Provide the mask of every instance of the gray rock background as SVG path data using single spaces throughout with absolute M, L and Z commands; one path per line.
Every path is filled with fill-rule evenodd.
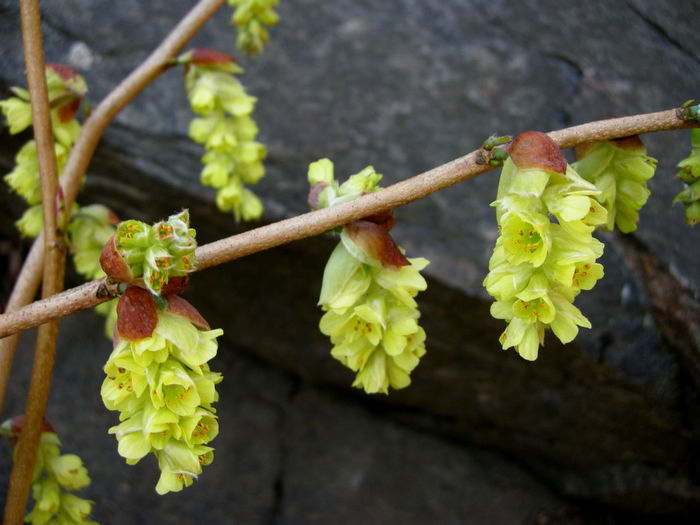
M 489 300 L 481 286 L 497 231 L 491 202 L 498 180 L 493 172 L 396 210 L 394 236 L 411 254 L 429 257 L 429 290 L 419 297 L 429 349 L 407 390 L 369 397 L 350 389 L 351 375 L 328 355 L 329 343 L 316 329 L 320 313 L 315 306 L 323 267 L 335 241 L 324 237 L 297 242 L 197 274 L 185 294 L 225 336 L 213 368 L 223 371 L 216 459 L 194 486 L 181 494 L 158 499 L 152 489 L 158 474 L 152 461 L 127 468 L 106 431 L 117 419 L 102 407 L 98 392 L 110 343 L 97 338 L 101 321 L 89 311 L 64 320 L 49 415 L 68 451 L 80 451 L 95 481 L 86 494 L 96 502 L 96 517 L 103 523 L 237 522 L 242 523 L 506 523 L 632 522 L 668 516 L 680 521 L 700 511 L 698 449 L 699 232 L 684 225 L 681 209 L 669 204 L 679 190 L 673 165 L 689 152 L 689 131 L 647 135 L 643 140 L 660 165 L 637 232 L 629 238 L 606 234 L 605 279 L 576 302 L 595 326 L 564 347 L 550 337 L 537 362 L 531 364 L 500 348 L 497 339 L 503 325 L 488 315 Z M 571 1 L 282 1 L 267 51 L 253 60 L 241 57 L 244 84 L 259 100 L 255 116 L 268 149 L 267 176 L 255 187 L 266 207 L 264 223 L 306 212 L 306 170 L 309 162 L 328 155 L 343 176 L 372 163 L 390 185 L 469 152 L 491 134 L 514 134 L 531 128 L 545 131 L 600 118 L 668 109 L 700 95 L 699 38 L 693 23 L 700 14 L 699 1 L 575 2 Z M 187 205 L 202 243 L 251 228 L 215 211 L 212 192 L 198 185 L 200 148 L 185 136 L 191 115 L 184 94 L 179 70 L 162 76 L 110 125 L 91 165 L 80 203 L 103 202 L 123 217 L 155 220 Z M 154 47 L 193 3 L 177 0 L 166 2 L 56 0 L 42 4 L 47 61 L 70 63 L 87 78 L 92 101 L 98 101 Z M 25 84 L 16 2 L 0 0 L 0 89 Z M 3 301 L 9 291 L 18 241 L 11 224 L 23 205 L 2 188 Z M 3 418 L 23 410 L 33 340 L 24 336 Z M 192 46 L 215 47 L 239 56 L 226 7 L 197 36 Z M 28 136 L 14 137 L 0 131 L 0 169 L 10 171 L 14 153 Z M 0 490 L 7 482 L 7 444 L 1 445 Z

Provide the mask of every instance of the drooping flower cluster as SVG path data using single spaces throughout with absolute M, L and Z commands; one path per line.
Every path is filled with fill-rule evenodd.
M 657 162 L 654 158 L 647 156 L 645 147 L 637 135 L 625 138 L 582 145 L 576 148 L 578 160 L 572 167 L 586 180 L 593 183 L 602 192 L 596 199 L 607 209 L 608 217 L 604 229 L 611 230 L 616 226 L 622 233 L 628 233 L 636 230 L 639 217 L 638 212 L 646 202 L 650 193 L 647 187 L 647 181 L 654 175 Z
M 124 221 L 119 224 L 115 233 L 105 246 L 100 259 L 101 267 L 109 277 L 118 282 L 130 282 L 141 276 L 147 288 L 157 296 L 173 277 L 184 276 L 193 271 L 195 266 L 194 253 L 196 247 L 195 230 L 189 227 L 189 210 L 185 210 L 171 216 L 165 221 L 160 221 L 151 226 L 143 222 L 135 220 Z
M 69 67 L 59 64 L 46 64 L 46 75 L 49 100 L 52 108 L 51 118 L 58 172 L 60 176 L 71 149 L 81 130 L 80 124 L 74 117 L 88 89 L 82 77 Z M 15 169 L 4 177 L 11 189 L 23 197 L 29 207 L 16 223 L 18 229 L 24 236 L 35 237 L 43 225 L 43 213 L 41 207 L 41 196 L 36 145 L 35 140 L 29 140 L 15 156 Z M 28 91 L 22 88 L 13 87 L 14 96 L 0 102 L 0 109 L 5 117 L 11 134 L 21 133 L 32 124 L 32 117 Z
M 50 424 L 44 420 L 32 480 L 32 495 L 35 502 L 31 511 L 23 520 L 34 525 L 55 524 L 67 525 L 78 524 L 97 524 L 88 518 L 92 510 L 92 502 L 71 493 L 90 485 L 90 480 L 81 459 L 75 454 L 60 454 L 61 443 Z M 18 416 L 0 426 L 0 433 L 8 435 L 15 446 L 24 421 L 24 416 Z M 16 453 L 16 445 L 12 453 Z
M 515 138 L 508 151 L 510 158 L 505 162 L 500 180 L 496 205 L 500 234 L 489 264 L 489 272 L 483 283 L 487 290 L 497 301 L 490 307 L 493 317 L 507 320 L 508 325 L 500 339 L 503 349 L 513 347 L 525 359 L 534 360 L 543 341 L 545 328 L 550 328 L 563 343 L 570 342 L 577 335 L 579 326 L 590 328 L 590 322 L 573 304 L 574 298 L 583 290 L 591 289 L 604 272 L 602 266 L 595 262 L 602 254 L 604 245 L 591 236 L 595 226 L 606 223 L 607 213 L 595 198 L 601 191 L 581 177 L 566 162 L 557 145 L 545 135 L 537 132 L 525 132 Z M 550 222 L 550 214 L 557 222 Z
M 320 331 L 329 336 L 333 345 L 331 355 L 357 374 L 352 386 L 363 389 L 368 393 L 388 393 L 388 387 L 399 389 L 410 385 L 410 374 L 425 353 L 425 333 L 418 323 L 420 315 L 415 298 L 418 292 L 427 289 L 426 280 L 418 273 L 430 263 L 424 258 L 406 259 L 389 234 L 394 222 L 391 211 L 352 222 L 343 228 L 340 242 L 333 252 L 325 268 L 319 304 L 325 312 L 320 322 Z M 347 201 L 378 189 L 377 183 L 381 177 L 371 166 L 350 177 L 345 183 L 338 185 L 333 176 L 333 164 L 326 158 L 310 164 L 308 176 L 312 186 L 309 199 L 312 208 L 321 208 Z
M 208 49 L 198 49 L 184 54 L 178 60 L 186 65 L 185 86 L 193 112 L 201 116 L 192 120 L 189 130 L 190 137 L 196 142 L 204 145 L 207 151 L 201 159 L 204 166 L 200 176 L 201 183 L 217 190 L 216 202 L 219 209 L 224 212 L 232 211 L 236 220 L 251 220 L 259 218 L 263 209 L 261 201 L 247 186 L 257 183 L 264 175 L 263 160 L 267 154 L 264 145 L 254 140 L 258 132 L 258 127 L 251 117 L 257 98 L 248 95 L 235 75 L 242 72 L 231 56 Z
M 236 9 L 231 21 L 237 28 L 237 47 L 252 56 L 262 51 L 269 38 L 267 27 L 274 26 L 279 20 L 279 15 L 272 9 L 279 4 L 279 0 L 228 0 L 228 4 Z
M 47 64 L 46 73 L 48 93 L 51 106 L 51 118 L 54 137 L 54 145 L 59 177 L 64 167 L 81 129 L 79 122 L 74 118 L 87 91 L 84 79 L 69 67 L 59 64 Z M 67 237 L 76 270 L 87 279 L 96 279 L 104 276 L 99 264 L 99 255 L 106 241 L 115 231 L 113 216 L 108 209 L 100 205 L 92 205 L 81 208 L 73 202 L 69 222 L 66 228 Z M 16 165 L 13 171 L 5 176 L 6 183 L 26 201 L 29 207 L 15 224 L 24 236 L 35 237 L 43 227 L 40 181 L 35 140 L 30 140 L 20 149 L 15 158 Z M 10 132 L 14 134 L 25 130 L 32 122 L 31 108 L 28 92 L 21 88 L 12 88 L 16 96 L 0 102 L 0 109 L 6 117 Z M 106 332 L 111 338 L 112 328 L 116 314 L 114 301 L 101 304 L 95 308 L 97 312 L 107 317 Z M 59 225 L 65 218 L 65 210 L 60 210 Z
M 216 338 L 224 332 L 220 329 L 211 330 L 208 324 L 191 304 L 174 294 L 164 298 L 164 308 L 160 308 L 147 290 L 132 285 L 127 288 L 119 300 L 113 351 L 104 367 L 106 375 L 101 392 L 106 408 L 120 412 L 120 424 L 108 430 L 117 436 L 119 452 L 129 464 L 135 464 L 151 451 L 157 458 L 161 474 L 155 490 L 160 494 L 179 490 L 190 485 L 213 459 L 213 448 L 207 445 L 218 434 L 218 425 L 213 404 L 219 398 L 214 386 L 222 380 L 221 374 L 210 371 L 208 361 L 216 355 L 218 345 Z
M 685 210 L 684 214 L 686 222 L 690 225 L 696 225 L 700 220 L 700 128 L 696 128 L 692 130 L 691 141 L 691 152 L 689 156 L 681 161 L 678 165 L 679 169 L 678 176 L 687 186 L 674 198 L 673 203 L 682 202 L 684 206 Z

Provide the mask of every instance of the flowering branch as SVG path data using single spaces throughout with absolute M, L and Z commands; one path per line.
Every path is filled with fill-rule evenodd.
M 20 7 L 24 51 L 40 177 L 44 230 L 44 264 L 42 298 L 51 297 L 62 290 L 65 262 L 65 247 L 58 234 L 56 202 L 58 175 L 45 70 L 41 25 L 38 0 L 21 0 Z M 56 343 L 58 332 L 58 319 L 54 319 L 40 326 L 37 339 L 34 362 L 25 412 L 26 416 L 19 441 L 8 490 L 4 518 L 6 523 L 22 522 L 33 475 L 34 467 L 50 386 L 55 357 Z
M 200 270 L 297 240 L 321 234 L 333 228 L 367 216 L 407 204 L 442 189 L 494 169 L 488 162 L 489 152 L 480 149 L 464 156 L 381 190 L 348 202 L 281 221 L 207 244 L 198 248 L 195 255 Z M 92 307 L 113 297 L 117 290 L 103 279 L 89 282 L 53 297 L 36 302 L 22 309 L 0 315 L 0 338 L 30 328 L 50 319 L 61 317 Z M 560 147 L 570 147 L 586 142 L 611 139 L 650 132 L 697 127 L 697 122 L 687 121 L 677 114 L 677 109 L 593 122 L 548 133 Z
M 64 198 L 64 209 L 70 209 L 79 189 L 85 172 L 100 138 L 106 127 L 124 107 L 167 68 L 171 61 L 209 18 L 224 4 L 225 0 L 202 0 L 188 13 L 146 60 L 127 77 L 95 108 L 83 127 L 64 169 L 62 179 L 62 190 Z M 7 305 L 7 312 L 18 309 L 28 304 L 33 298 L 39 285 L 44 253 L 42 235 L 35 240 L 29 255 L 15 284 Z M 13 337 L 0 340 L 0 411 L 5 394 L 17 339 Z

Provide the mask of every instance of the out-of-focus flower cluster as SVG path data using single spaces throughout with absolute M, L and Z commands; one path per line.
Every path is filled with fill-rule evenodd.
M 674 199 L 672 203 L 682 202 L 684 206 L 684 215 L 686 222 L 690 225 L 696 225 L 700 220 L 700 128 L 696 128 L 692 130 L 691 139 L 691 152 L 689 156 L 681 161 L 678 165 L 679 169 L 678 176 L 686 186 Z
M 74 118 L 80 104 L 87 91 L 87 87 L 83 78 L 72 69 L 60 64 L 46 64 L 46 76 L 49 99 L 51 106 L 51 120 L 54 138 L 54 145 L 58 171 L 60 175 L 81 129 L 79 122 Z M 22 234 L 28 237 L 36 237 L 43 225 L 43 217 L 36 144 L 33 139 L 26 142 L 15 157 L 15 169 L 4 177 L 9 187 L 23 198 L 29 207 L 15 224 Z M 32 116 L 28 90 L 15 86 L 12 90 L 15 96 L 0 101 L 0 110 L 4 115 L 11 134 L 17 134 L 28 128 L 32 123 Z
M 118 220 L 115 214 L 105 206 L 97 204 L 80 207 L 72 216 L 67 228 L 70 249 L 75 269 L 88 280 L 103 278 L 105 274 L 100 265 L 100 255 L 105 245 L 115 233 Z M 110 338 L 112 337 L 114 323 L 116 319 L 116 301 L 109 301 L 95 306 L 95 310 L 106 318 L 105 329 L 105 335 Z
M 75 116 L 82 100 L 88 91 L 83 78 L 70 68 L 60 64 L 46 64 L 47 87 L 51 108 L 51 118 L 58 172 L 60 177 L 72 148 L 82 128 Z M 104 276 L 99 264 L 99 256 L 103 246 L 115 231 L 115 215 L 103 205 L 92 205 L 81 207 L 73 203 L 69 221 L 66 227 L 67 240 L 76 270 L 87 279 L 97 279 Z M 36 142 L 30 139 L 15 156 L 15 169 L 4 177 L 8 186 L 25 200 L 29 207 L 15 224 L 24 236 L 35 237 L 43 227 L 43 216 Z M 31 106 L 29 100 L 29 93 L 24 89 L 16 87 L 12 90 L 16 96 L 0 101 L 0 107 L 12 134 L 20 133 L 32 124 Z M 113 323 L 116 315 L 114 301 L 96 306 L 96 311 L 107 318 L 105 331 L 111 337 Z M 59 208 L 59 226 L 64 227 L 65 210 Z
M 44 420 L 33 473 L 31 490 L 35 505 L 23 521 L 38 525 L 52 524 L 61 525 L 86 524 L 98 525 L 89 518 L 93 503 L 72 493 L 89 485 L 90 481 L 87 471 L 80 458 L 74 454 L 60 454 L 60 441 L 50 424 Z M 16 445 L 24 421 L 24 416 L 18 416 L 6 422 L 0 428 L 0 434 L 8 435 L 12 443 Z M 14 455 L 17 449 L 15 445 L 13 452 Z
M 279 4 L 279 0 L 228 0 L 228 4 L 235 8 L 231 21 L 237 28 L 237 47 L 252 56 L 262 51 L 269 38 L 267 27 L 274 26 L 279 20 L 279 16 L 273 9 Z
M 235 75 L 243 71 L 230 56 L 208 49 L 198 49 L 184 54 L 179 58 L 180 62 L 186 64 L 185 87 L 192 109 L 199 117 L 193 119 L 189 128 L 189 135 L 196 142 L 204 145 L 207 151 L 202 158 L 203 168 L 200 178 L 202 184 L 217 189 L 216 202 L 218 208 L 224 212 L 231 211 L 236 219 L 251 220 L 259 218 L 263 210 L 262 202 L 247 186 L 254 184 L 264 176 L 263 160 L 267 154 L 264 145 L 255 140 L 259 128 L 251 117 L 257 98 L 248 95 Z

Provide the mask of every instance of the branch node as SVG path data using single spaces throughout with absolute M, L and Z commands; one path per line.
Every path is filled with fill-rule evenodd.
M 94 297 L 99 299 L 114 298 L 118 296 L 119 292 L 119 283 L 106 278 L 100 283 Z

